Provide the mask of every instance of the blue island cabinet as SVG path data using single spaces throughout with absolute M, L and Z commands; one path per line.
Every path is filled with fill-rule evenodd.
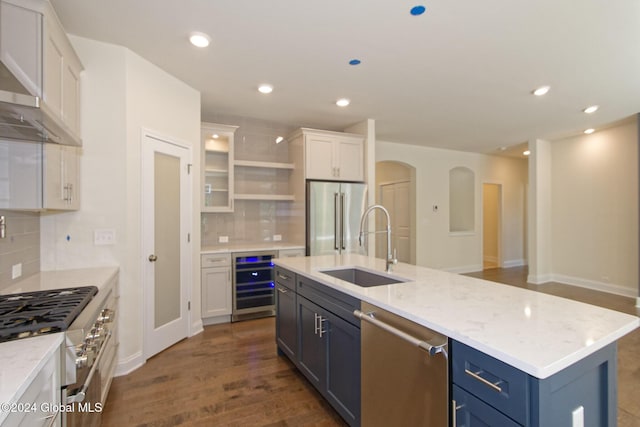
M 278 290 L 276 302 L 276 340 L 280 354 L 288 356 L 300 371 L 342 417 L 351 426 L 360 426 L 360 333 L 359 320 L 352 315 L 354 309 L 360 309 L 360 301 L 354 298 L 277 266 L 276 273 L 276 286 Z
M 549 426 L 612 427 L 617 426 L 617 385 L 616 344 L 612 343 L 550 377 L 539 379 L 453 339 L 451 343 L 452 397 L 452 426 L 457 427 L 506 426 L 545 427 Z

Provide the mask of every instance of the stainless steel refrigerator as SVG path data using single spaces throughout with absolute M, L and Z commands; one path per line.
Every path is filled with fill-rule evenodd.
M 321 255 L 347 253 L 364 253 L 363 248 L 359 248 L 358 239 L 360 220 L 366 206 L 366 201 L 367 188 L 366 184 L 358 183 L 329 182 L 324 181 L 307 181 L 306 196 L 306 255 Z

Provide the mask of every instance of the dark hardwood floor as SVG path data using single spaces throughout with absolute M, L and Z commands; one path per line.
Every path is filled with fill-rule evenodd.
M 274 318 L 268 318 L 206 327 L 203 333 L 182 341 L 147 361 L 145 365 L 128 375 L 114 379 L 102 418 L 102 427 L 119 426 L 340 426 L 346 425 L 285 357 L 277 357 L 274 333 Z M 640 315 L 633 299 L 560 284 L 530 285 L 526 283 L 526 268 L 494 269 L 468 275 L 551 294 L 633 314 Z M 618 354 L 619 366 L 618 418 L 620 427 L 640 427 L 640 400 L 637 395 L 640 385 L 640 329 L 619 340 Z

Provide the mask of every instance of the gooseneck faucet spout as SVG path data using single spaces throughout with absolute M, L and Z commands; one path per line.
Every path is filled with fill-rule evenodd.
M 360 225 L 359 238 L 359 245 L 362 246 L 363 244 L 363 238 L 366 233 L 364 230 L 364 225 L 368 216 L 370 212 L 376 209 L 379 209 L 385 214 L 387 222 L 386 230 L 387 238 L 387 246 L 386 269 L 388 273 L 392 272 L 392 265 L 397 263 L 397 259 L 395 257 L 392 253 L 391 248 L 391 227 L 390 216 L 388 210 L 384 206 L 380 205 L 372 205 L 367 208 L 363 214 L 361 218 Z

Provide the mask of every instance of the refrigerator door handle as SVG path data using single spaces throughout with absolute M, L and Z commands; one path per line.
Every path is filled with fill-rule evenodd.
M 335 192 L 337 193 L 334 193 L 334 249 L 339 252 L 338 237 L 338 224 L 339 220 L 338 215 L 338 207 L 339 199 L 338 201 L 339 193 Z
M 345 204 L 345 193 L 341 193 L 340 198 L 340 207 L 341 213 L 340 211 L 341 225 L 341 230 L 340 234 L 341 238 L 341 250 L 346 250 L 345 243 L 345 238 L 344 234 L 345 230 L 344 224 L 346 219 L 345 218 L 344 208 Z

